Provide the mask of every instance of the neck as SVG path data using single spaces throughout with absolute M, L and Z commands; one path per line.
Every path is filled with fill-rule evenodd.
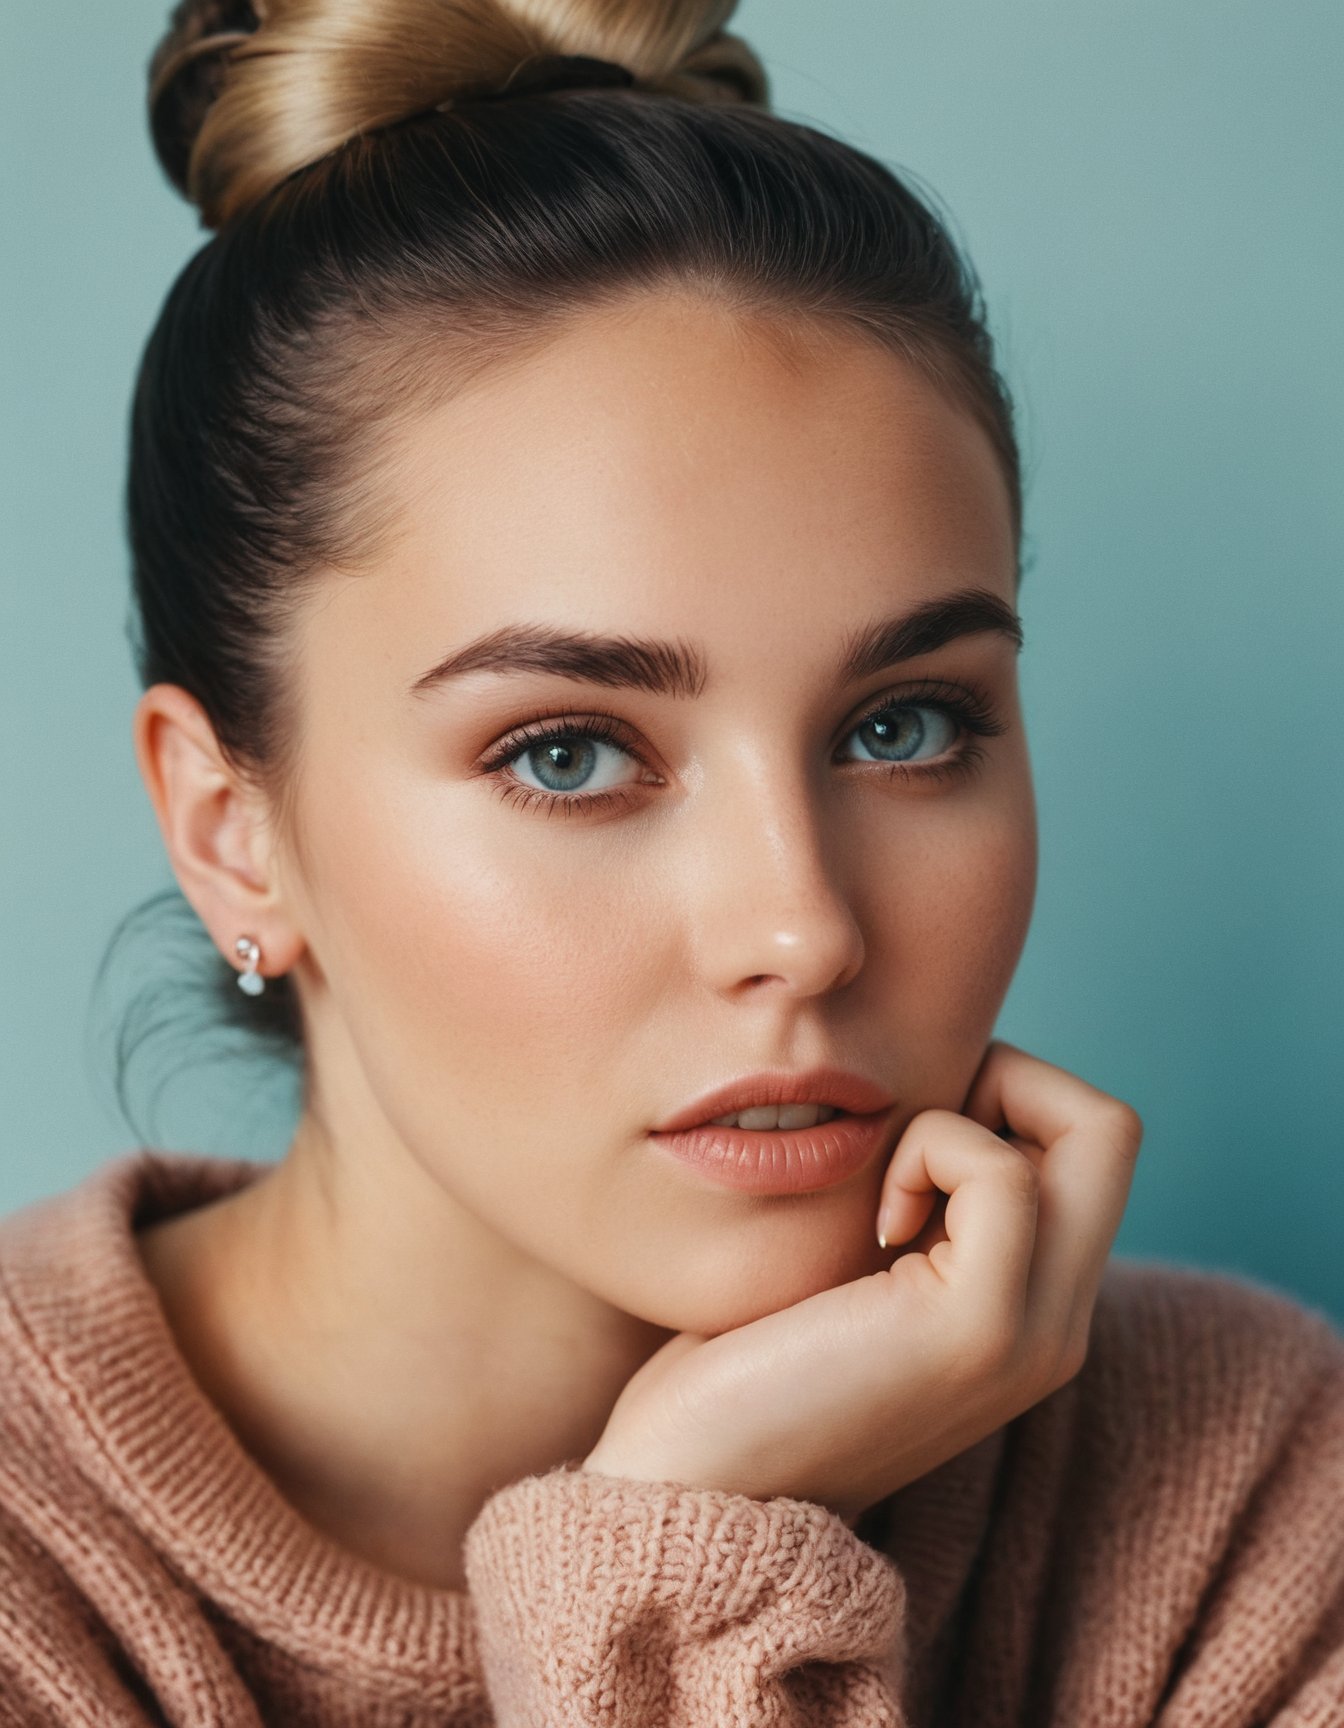
M 196 1377 L 244 1445 L 292 1504 L 324 1533 L 389 1571 L 442 1588 L 462 1589 L 461 1538 L 490 1494 L 509 1482 L 588 1454 L 630 1375 L 673 1334 L 614 1307 L 522 1252 L 458 1203 L 398 1144 L 350 1157 L 310 1112 L 277 1167 L 239 1192 L 141 1232 L 141 1251 L 175 1335 Z

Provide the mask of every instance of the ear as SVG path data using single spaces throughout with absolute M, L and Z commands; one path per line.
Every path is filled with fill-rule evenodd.
M 305 946 L 283 898 L 270 812 L 259 790 L 239 776 L 224 756 L 203 707 L 185 688 L 160 682 L 146 690 L 136 706 L 133 723 L 135 753 L 178 884 L 220 950 L 235 968 L 242 969 L 233 945 L 240 934 L 252 937 L 261 947 L 260 973 L 269 976 L 284 974 L 296 963 Z

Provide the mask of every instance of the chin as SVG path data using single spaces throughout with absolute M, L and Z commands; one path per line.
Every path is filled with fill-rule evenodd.
M 891 1263 L 892 1251 L 879 1248 L 874 1235 L 869 1245 L 861 1240 L 808 1242 L 805 1238 L 788 1241 L 788 1232 L 781 1232 L 769 1253 L 759 1248 L 735 1255 L 731 1264 L 719 1264 L 688 1280 L 684 1261 L 676 1290 L 644 1291 L 627 1310 L 660 1327 L 711 1338 L 792 1306 L 822 1292 L 884 1270 Z

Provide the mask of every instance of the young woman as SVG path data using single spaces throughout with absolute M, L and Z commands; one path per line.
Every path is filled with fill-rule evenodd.
M 1312 1725 L 1344 1721 L 1344 1342 L 1322 1316 L 1230 1278 L 1109 1260 L 1142 1134 L 1131 1107 L 991 1033 L 1025 938 L 1035 886 L 1035 810 L 1016 679 L 1021 488 L 1012 422 L 971 273 L 925 205 L 872 158 L 767 112 L 764 74 L 717 0 L 380 0 L 182 0 L 149 70 L 159 157 L 215 231 L 175 282 L 145 352 L 134 401 L 128 500 L 143 680 L 134 743 L 178 883 L 217 947 L 232 1013 L 290 1044 L 305 1076 L 298 1132 L 278 1164 L 137 1150 L 0 1224 L 0 1724 L 668 1724 Z

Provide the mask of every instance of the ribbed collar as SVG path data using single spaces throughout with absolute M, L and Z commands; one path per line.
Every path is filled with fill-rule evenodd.
M 475 1610 L 467 1593 L 433 1588 L 390 1575 L 324 1536 L 294 1508 L 240 1443 L 193 1376 L 138 1252 L 133 1232 L 145 1224 L 206 1203 L 261 1176 L 269 1163 L 141 1149 L 107 1161 L 76 1185 L 0 1219 L 0 1285 L 32 1353 L 30 1366 L 51 1419 L 81 1471 L 207 1599 L 263 1640 L 322 1670 L 421 1687 L 424 1694 L 459 1708 L 483 1699 Z M 895 1494 L 864 1518 L 864 1537 L 889 1551 L 906 1573 L 917 1651 L 928 1661 L 945 1634 L 986 1535 L 1006 1438 L 1002 1429 Z
M 108 1161 L 72 1188 L 0 1219 L 0 1273 L 22 1334 L 27 1335 L 44 1399 L 80 1470 L 205 1597 L 266 1641 L 313 1665 L 389 1681 L 415 1679 L 462 1707 L 480 1682 L 476 1626 L 469 1595 L 415 1583 L 383 1571 L 323 1535 L 292 1506 L 240 1443 L 190 1372 L 136 1247 L 133 1233 L 140 1225 L 190 1209 L 247 1184 L 272 1166 L 261 1162 L 140 1149 Z

